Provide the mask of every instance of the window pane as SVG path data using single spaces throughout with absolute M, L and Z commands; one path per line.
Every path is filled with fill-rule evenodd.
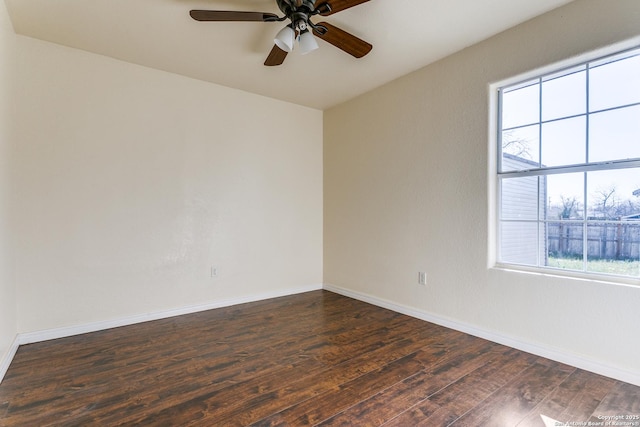
M 539 97 L 539 84 L 535 83 L 512 90 L 505 91 L 502 96 L 502 128 L 505 129 L 535 123 L 539 121 L 539 110 L 540 106 Z
M 581 164 L 586 162 L 586 118 L 583 116 L 569 119 L 564 119 L 543 124 L 542 129 L 542 166 L 555 166 Z
M 628 58 L 611 62 L 591 68 L 589 72 L 590 107 L 590 111 L 595 111 L 607 108 L 615 107 L 640 102 L 640 56 L 634 56 Z
M 548 120 L 571 116 L 586 113 L 586 71 L 576 72 L 544 81 L 542 85 L 542 120 Z
M 638 106 L 624 108 L 593 114 L 590 117 L 589 130 L 590 134 L 589 143 L 589 162 L 598 162 L 612 160 L 620 160 L 632 158 L 640 158 L 640 105 Z
M 584 228 L 582 223 L 578 223 L 566 221 L 556 221 L 547 224 L 547 266 L 555 268 L 584 271 L 583 250 L 584 243 L 583 238 L 583 232 Z
M 636 221 L 620 221 L 615 223 L 593 222 L 588 223 L 589 250 L 587 260 L 587 271 L 636 277 L 640 276 L 640 256 L 639 252 L 640 240 L 640 224 Z
M 640 197 L 633 195 L 640 187 L 640 168 L 633 168 L 631 169 L 624 169 L 590 172 L 587 173 L 587 214 L 589 219 L 596 220 L 616 220 L 622 217 L 627 217 L 631 215 L 640 214 Z
M 539 202 L 544 205 L 544 198 L 540 202 L 538 188 L 538 177 L 535 176 L 531 177 L 507 178 L 501 180 L 501 195 L 502 199 L 501 210 L 501 219 L 510 220 L 538 220 L 538 214 Z
M 525 170 L 539 167 L 539 125 L 535 125 L 504 131 L 502 134 L 502 171 Z
M 545 185 L 543 192 L 545 195 L 544 199 L 547 201 L 546 211 L 543 217 L 547 220 L 557 220 L 561 219 L 568 220 L 584 219 L 584 173 L 571 173 L 569 174 L 559 174 L 546 176 L 544 181 Z
M 501 250 L 501 261 L 509 263 L 536 266 L 538 261 L 537 253 L 538 249 L 538 222 L 503 222 L 501 225 L 501 240 L 500 244 Z

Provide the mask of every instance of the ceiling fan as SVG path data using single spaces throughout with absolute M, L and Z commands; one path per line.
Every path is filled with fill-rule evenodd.
M 304 54 L 314 50 L 318 47 L 313 35 L 331 44 L 356 58 L 361 58 L 371 51 L 372 45 L 349 33 L 326 22 L 313 23 L 310 18 L 316 15 L 327 16 L 369 1 L 370 0 L 275 0 L 284 16 L 280 17 L 272 13 L 236 11 L 197 10 L 190 10 L 190 16 L 196 21 L 245 21 L 272 22 L 291 21 L 276 36 L 274 40 L 274 46 L 263 65 L 272 66 L 281 65 L 289 52 L 293 50 L 295 40 L 297 40 L 301 53 Z

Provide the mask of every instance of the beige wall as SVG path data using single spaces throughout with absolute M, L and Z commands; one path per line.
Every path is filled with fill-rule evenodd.
M 10 218 L 10 174 L 9 170 L 11 166 L 10 153 L 12 140 L 10 127 L 11 97 L 11 82 L 15 37 L 5 6 L 5 2 L 0 2 L 0 379 L 3 375 L 2 362 L 4 361 L 16 334 L 16 297 L 10 257 L 12 252 Z
M 72 326 L 261 295 L 290 292 L 322 284 L 322 112 L 202 82 L 19 36 L 17 65 L 16 100 L 12 116 L 20 143 L 15 152 L 16 228 L 17 237 L 15 254 L 18 333 Z M 209 277 L 212 264 L 219 268 L 218 278 Z
M 325 112 L 324 131 L 325 193 L 324 282 L 343 290 L 460 325 L 530 347 L 566 354 L 577 360 L 618 369 L 640 381 L 640 288 L 541 276 L 488 269 L 488 84 L 640 34 L 640 3 L 636 0 L 578 0 Z M 425 289 L 417 284 L 417 271 L 427 271 L 429 284 Z

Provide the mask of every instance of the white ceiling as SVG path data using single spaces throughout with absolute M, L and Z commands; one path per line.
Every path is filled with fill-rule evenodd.
M 108 56 L 121 60 L 319 109 L 324 109 L 347 100 L 545 12 L 570 2 L 572 0 L 373 0 L 327 17 L 315 17 L 314 22 L 325 20 L 373 44 L 373 52 L 361 59 L 357 59 L 320 40 L 320 49 L 306 56 L 290 53 L 281 67 L 266 67 L 262 64 L 273 45 L 273 36 L 283 27 L 285 23 L 239 22 L 198 22 L 190 19 L 189 9 L 240 10 L 280 13 L 274 0 L 6 0 L 16 33 Z

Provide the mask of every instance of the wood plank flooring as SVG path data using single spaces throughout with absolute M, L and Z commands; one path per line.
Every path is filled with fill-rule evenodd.
M 20 347 L 0 387 L 0 426 L 90 426 L 141 425 L 166 426 L 473 426 L 542 426 L 602 422 L 601 416 L 628 416 L 632 426 L 639 426 L 640 388 L 325 291 L 317 291 L 28 345 Z

